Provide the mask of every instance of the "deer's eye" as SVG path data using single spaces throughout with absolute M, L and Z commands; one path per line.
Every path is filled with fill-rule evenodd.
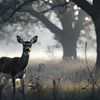
M 31 47 L 31 45 L 28 46 Z

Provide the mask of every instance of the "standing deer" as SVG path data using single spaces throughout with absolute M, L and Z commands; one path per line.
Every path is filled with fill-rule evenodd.
M 12 100 L 14 100 L 15 90 L 15 82 L 16 78 L 20 78 L 20 82 L 22 89 L 23 99 L 25 100 L 24 87 L 24 75 L 26 75 L 27 67 L 28 67 L 29 57 L 31 50 L 31 48 L 32 44 L 36 42 L 38 37 L 37 36 L 33 37 L 30 41 L 23 41 L 23 39 L 19 36 L 17 36 L 17 41 L 23 45 L 23 49 L 22 56 L 20 57 L 8 58 L 10 57 L 1 57 L 0 60 L 0 82 L 2 78 L 5 77 L 5 79 L 1 85 L 0 86 L 0 91 L 2 92 L 3 87 L 9 82 L 9 79 L 12 79 L 13 89 L 13 95 Z M 0 94 L 0 100 L 1 100 L 1 92 Z

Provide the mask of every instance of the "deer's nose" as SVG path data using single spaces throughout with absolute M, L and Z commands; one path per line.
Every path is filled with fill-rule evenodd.
M 28 48 L 26 48 L 25 51 L 30 52 L 30 49 Z

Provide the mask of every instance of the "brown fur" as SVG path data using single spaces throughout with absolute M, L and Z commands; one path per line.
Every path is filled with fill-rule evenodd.
M 22 66 L 21 62 L 20 64 L 21 61 L 19 60 L 22 60 L 18 57 L 11 58 L 7 57 L 1 57 L 0 60 L 0 71 L 1 73 L 1 69 L 3 73 L 10 74 L 13 76 L 15 76 L 18 72 L 26 70 L 25 71 L 27 70 L 27 67 L 28 63 L 26 62 L 27 63 Z

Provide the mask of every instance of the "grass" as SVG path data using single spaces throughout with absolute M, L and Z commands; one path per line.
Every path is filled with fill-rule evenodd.
M 28 68 L 28 72 L 25 79 L 25 96 L 26 100 L 99 100 L 100 98 L 100 74 L 100 70 L 95 68 L 95 62 L 89 62 L 87 59 L 87 53 L 86 55 L 87 48 L 87 44 L 86 42 L 85 49 L 85 60 L 70 60 L 72 59 L 65 61 L 34 61 L 34 64 L 32 59 L 32 62 L 31 60 Z M 11 100 L 13 90 L 11 82 L 8 83 L 3 90 L 3 99 L 1 100 Z M 16 89 L 15 100 L 22 100 L 22 92 L 19 83 L 19 81 L 16 81 Z M 97 73 L 98 71 L 98 75 Z
M 52 62 L 54 61 L 40 63 L 38 62 L 34 64 L 31 61 L 28 68 L 28 72 L 25 81 L 25 96 L 26 100 L 99 100 L 100 96 L 99 97 L 100 91 L 99 89 L 100 85 L 99 76 L 97 80 L 96 81 L 96 85 L 94 81 L 95 79 L 93 72 L 94 73 L 93 63 L 87 64 L 86 61 L 72 61 L 68 60 L 70 61 L 64 61 L 57 63 L 59 62 Z M 12 92 L 13 88 L 12 89 L 12 85 L 9 81 L 9 84 L 6 86 L 5 87 L 3 91 L 3 100 L 11 100 L 12 96 Z M 17 80 L 16 85 L 16 89 L 15 100 L 22 100 L 22 94 L 20 86 Z M 92 74 L 93 80 L 91 77 Z
M 99 100 L 100 96 L 100 74 L 98 74 L 97 75 L 96 70 L 100 73 L 99 69 L 98 69 L 95 68 L 95 64 L 88 61 L 86 52 L 87 50 L 87 44 L 86 42 L 85 49 L 85 60 L 80 61 L 76 60 L 71 60 L 59 62 L 52 61 L 48 62 L 44 62 L 40 63 L 35 61 L 35 64 L 33 64 L 33 61 L 31 62 L 28 68 L 28 72 L 25 81 L 25 95 L 26 100 Z M 9 83 L 3 90 L 3 100 L 11 100 L 12 94 L 12 85 L 10 81 Z M 16 91 L 15 100 L 22 100 L 22 92 L 18 80 L 16 83 Z

